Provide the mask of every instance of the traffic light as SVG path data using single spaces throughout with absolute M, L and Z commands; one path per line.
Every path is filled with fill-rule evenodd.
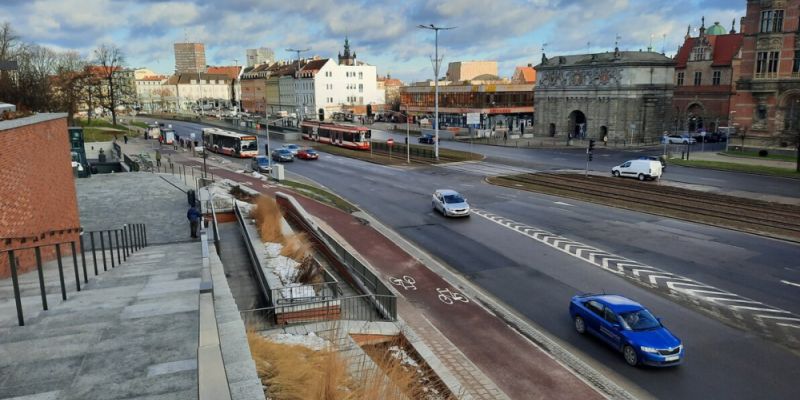
M 592 161 L 593 159 L 593 154 L 590 152 L 588 155 L 588 161 Z
M 595 139 L 590 139 L 589 141 L 589 145 L 588 149 L 590 153 L 594 148 L 595 146 Z

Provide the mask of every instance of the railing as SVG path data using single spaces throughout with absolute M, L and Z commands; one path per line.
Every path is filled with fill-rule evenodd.
M 319 235 L 323 237 L 329 248 L 339 257 L 341 261 L 351 272 L 355 274 L 366 287 L 369 293 L 385 296 L 393 296 L 393 294 L 373 272 L 351 254 L 343 247 L 326 233 L 321 229 L 317 231 Z
M 435 153 L 433 149 L 424 147 L 412 146 L 406 151 L 406 144 L 401 144 L 395 143 L 392 147 L 392 157 L 405 158 L 408 150 L 409 155 L 413 157 L 435 159 Z M 389 147 L 387 143 L 374 141 L 370 144 L 374 150 L 385 152 L 389 153 Z
M 218 222 L 216 216 L 216 212 L 213 201 L 209 201 L 212 217 L 212 228 L 214 244 L 216 249 L 217 254 L 221 254 L 220 237 L 218 227 Z
M 247 329 L 264 330 L 272 329 L 278 326 L 284 326 L 314 322 L 342 320 L 371 321 L 394 321 L 394 318 L 388 318 L 376 309 L 375 304 L 379 304 L 381 309 L 387 310 L 389 315 L 396 315 L 396 296 L 374 295 L 365 295 L 342 297 L 335 300 L 323 300 L 298 304 L 292 304 L 241 311 L 240 313 Z
M 261 268 L 259 268 L 259 257 L 251 245 L 251 239 L 246 226 L 245 218 L 242 214 L 238 204 L 234 201 L 234 211 L 245 242 L 249 258 L 250 258 L 252 268 L 262 295 L 268 304 L 272 304 L 272 300 L 270 290 L 266 283 L 267 281 Z
M 33 250 L 35 255 L 41 297 L 43 310 L 48 310 L 47 297 L 41 253 L 43 249 L 51 246 L 55 248 L 56 261 L 58 266 L 59 280 L 62 300 L 67 301 L 67 293 L 64 275 L 64 267 L 62 257 L 62 246 L 69 246 L 72 255 L 75 278 L 76 291 L 81 292 L 81 283 L 80 272 L 82 268 L 84 284 L 88 284 L 88 277 L 86 257 L 87 250 L 91 250 L 92 263 L 95 277 L 99 274 L 95 237 L 96 233 L 99 240 L 103 271 L 107 271 L 109 257 L 112 269 L 124 262 L 134 252 L 147 246 L 147 239 L 146 226 L 142 224 L 128 224 L 119 229 L 91 231 L 87 232 L 81 231 L 77 240 L 65 241 L 0 250 L 0 254 L 7 253 L 10 270 L 19 326 L 24 326 L 24 319 L 17 267 L 17 253 L 23 250 Z M 87 233 L 89 242 L 88 247 L 84 238 Z M 78 246 L 80 250 L 80 266 L 78 260 Z M 108 242 L 106 248 L 106 238 Z
M 338 282 L 327 282 L 294 286 L 290 286 L 278 288 L 272 288 L 272 298 L 277 305 L 294 304 L 305 303 L 324 300 L 333 300 L 341 297 L 342 293 Z M 304 294 L 310 294 L 314 294 L 309 296 L 304 296 Z
M 756 79 L 766 79 L 775 78 L 779 77 L 777 72 L 763 72 L 761 73 L 756 73 L 755 76 Z

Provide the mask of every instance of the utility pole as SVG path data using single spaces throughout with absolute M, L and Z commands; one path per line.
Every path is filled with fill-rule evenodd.
M 439 160 L 439 84 L 438 86 L 439 78 L 439 72 L 441 64 L 441 60 L 438 55 L 438 35 L 440 30 L 451 30 L 457 27 L 438 27 L 432 24 L 426 25 L 418 25 L 419 28 L 431 30 L 435 31 L 435 58 L 431 61 L 433 62 L 435 89 L 435 105 L 434 128 L 434 148 L 435 158 Z

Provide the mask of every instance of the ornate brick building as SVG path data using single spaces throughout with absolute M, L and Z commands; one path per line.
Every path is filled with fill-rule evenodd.
M 734 27 L 727 31 L 717 22 L 706 30 L 704 18 L 697 37 L 690 37 L 691 26 L 687 31 L 686 37 L 675 58 L 675 88 L 673 101 L 674 115 L 674 127 L 676 131 L 689 131 L 694 132 L 702 130 L 713 132 L 720 126 L 728 126 L 730 122 L 731 101 L 736 90 L 736 82 L 739 76 L 743 35 L 735 32 Z
M 800 127 L 800 0 L 748 0 L 746 15 L 742 21 L 743 44 L 742 49 L 741 78 L 737 81 L 734 102 L 734 123 L 745 145 L 786 147 L 797 143 L 797 133 Z
M 657 140 L 665 130 L 669 130 L 673 120 L 671 116 L 675 62 L 662 54 L 648 51 L 622 52 L 616 48 L 614 52 L 553 57 L 548 59 L 543 55 L 542 63 L 536 66 L 537 83 L 534 107 L 536 111 L 535 134 L 539 136 L 580 137 L 601 139 L 606 138 L 610 141 L 648 141 Z

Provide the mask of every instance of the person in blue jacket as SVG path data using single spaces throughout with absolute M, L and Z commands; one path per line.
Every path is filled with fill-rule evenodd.
M 191 206 L 187 213 L 187 218 L 190 222 L 190 232 L 192 238 L 197 238 L 197 231 L 198 225 L 200 221 L 201 215 L 197 208 L 195 206 Z

